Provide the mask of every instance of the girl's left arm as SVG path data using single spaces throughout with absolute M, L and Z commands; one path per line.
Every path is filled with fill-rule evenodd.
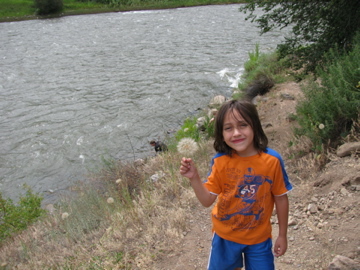
M 279 234 L 274 246 L 274 254 L 277 258 L 278 257 L 286 253 L 287 247 L 287 238 L 288 220 L 289 204 L 288 197 L 285 193 L 285 195 L 277 196 L 274 197 L 279 227 Z

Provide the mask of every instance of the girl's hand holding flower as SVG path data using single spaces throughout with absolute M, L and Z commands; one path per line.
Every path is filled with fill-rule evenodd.
M 197 173 L 197 170 L 191 158 L 187 158 L 183 157 L 181 161 L 180 172 L 181 175 L 190 179 L 194 177 Z

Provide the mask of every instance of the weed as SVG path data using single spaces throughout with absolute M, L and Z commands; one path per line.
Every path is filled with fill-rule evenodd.
M 28 185 L 23 187 L 27 190 L 25 195 L 20 197 L 19 201 L 16 205 L 11 199 L 4 199 L 0 192 L 0 242 L 4 240 L 8 237 L 25 229 L 31 224 L 37 220 L 46 213 L 41 207 L 42 197 L 37 194 L 33 193 Z

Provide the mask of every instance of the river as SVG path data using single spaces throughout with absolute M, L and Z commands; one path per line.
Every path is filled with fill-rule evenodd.
M 164 139 L 167 133 L 179 128 L 185 118 L 196 113 L 197 108 L 204 108 L 213 96 L 220 94 L 230 96 L 239 79 L 249 52 L 254 50 L 255 44 L 259 44 L 261 51 L 272 51 L 283 39 L 283 32 L 273 32 L 260 36 L 255 24 L 245 21 L 245 15 L 237 10 L 241 5 L 217 5 L 209 6 L 163 10 L 126 12 L 62 17 L 53 19 L 0 23 L 0 144 L 0 192 L 6 197 L 15 198 L 25 190 L 21 187 L 25 184 L 51 201 L 58 192 L 67 188 L 75 182 L 84 179 L 86 173 L 101 166 L 103 157 L 125 160 L 152 155 L 155 150 L 147 143 L 152 139 Z

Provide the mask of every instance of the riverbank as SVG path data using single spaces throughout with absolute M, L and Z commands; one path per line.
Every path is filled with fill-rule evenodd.
M 90 176 L 90 185 L 80 185 L 76 187 L 77 197 L 48 209 L 51 213 L 44 219 L 31 226 L 27 230 L 7 241 L 0 248 L 0 261 L 1 269 L 43 269 L 47 268 L 66 269 L 187 269 L 191 270 L 202 269 L 206 267 L 211 240 L 210 209 L 201 207 L 194 194 L 187 179 L 181 177 L 178 171 L 181 154 L 170 149 L 169 152 L 145 160 L 127 164 L 119 162 L 108 163 L 100 173 Z M 259 114 L 271 146 L 282 154 L 290 178 L 295 190 L 289 193 L 290 211 L 288 236 L 289 244 L 287 253 L 276 261 L 276 268 L 280 270 L 305 269 L 303 270 L 326 269 L 340 260 L 353 263 L 359 258 L 358 243 L 359 239 L 358 232 L 359 217 L 356 213 L 359 206 L 357 180 L 360 169 L 356 155 L 339 156 L 331 154 L 331 160 L 324 169 L 319 171 L 319 161 L 309 149 L 309 142 L 303 138 L 295 138 L 292 132 L 297 123 L 288 117 L 295 112 L 296 103 L 303 97 L 300 87 L 295 81 L 275 85 L 269 93 L 257 100 Z M 201 175 L 206 175 L 210 159 L 214 152 L 211 139 L 199 141 L 199 149 L 193 156 Z M 275 238 L 277 234 L 277 222 L 275 214 L 272 220 Z M 342 171 L 347 171 L 347 177 L 342 177 Z M 293 142 L 290 148 L 288 142 Z
M 141 5 L 136 4 L 132 4 L 113 7 L 102 4 L 99 4 L 95 2 L 77 2 L 73 0 L 64 0 L 64 9 L 61 13 L 52 15 L 42 16 L 36 15 L 36 11 L 31 0 L 25 0 L 19 7 L 19 3 L 11 1 L 11 0 L 4 3 L 0 0 L 0 22 L 9 22 L 29 20 L 44 19 L 57 18 L 67 16 L 81 15 L 105 13 L 137 11 L 146 10 L 155 10 L 179 8 L 193 7 L 197 6 L 214 5 L 243 4 L 246 1 L 240 0 L 217 0 L 213 1 L 209 0 L 197 0 L 189 1 L 183 0 L 179 1 L 147 2 L 141 2 Z

